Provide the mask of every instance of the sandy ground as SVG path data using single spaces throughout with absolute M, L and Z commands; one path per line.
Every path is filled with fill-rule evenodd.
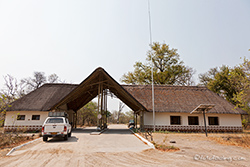
M 180 151 L 174 152 L 163 152 L 151 149 L 127 130 L 125 125 L 112 125 L 108 131 L 100 135 L 89 135 L 95 129 L 79 129 L 72 133 L 72 136 L 67 142 L 60 139 L 54 139 L 44 142 L 41 140 L 35 142 L 16 151 L 10 156 L 0 158 L 0 166 L 19 166 L 23 167 L 30 166 L 52 166 L 56 167 L 71 166 L 124 166 L 160 166 L 250 166 L 250 149 L 233 146 L 229 146 L 218 144 L 217 142 L 209 140 L 202 134 L 154 134 L 154 140 L 159 143 L 165 142 L 165 144 L 174 145 L 180 148 Z M 173 140 L 177 142 L 174 144 L 168 142 Z

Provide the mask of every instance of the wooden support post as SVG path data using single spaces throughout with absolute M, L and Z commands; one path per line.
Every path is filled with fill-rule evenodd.
M 77 111 L 74 111 L 75 115 L 75 128 L 77 128 Z
M 98 86 L 98 110 L 97 117 L 100 113 L 100 83 Z M 100 122 L 98 118 L 97 119 L 97 128 L 100 127 Z
M 135 117 L 136 119 L 136 115 L 135 111 L 133 116 L 134 124 L 136 123 Z M 134 127 L 135 129 L 135 126 Z
M 144 128 L 144 120 L 143 111 L 141 111 L 140 114 L 140 129 L 143 130 Z
M 105 89 L 104 94 L 104 111 L 105 119 L 104 124 L 104 128 L 107 128 L 107 89 Z
M 100 126 L 102 130 L 103 128 L 103 106 L 104 108 L 103 101 L 103 85 L 101 82 L 101 116 L 102 116 L 100 120 Z
M 135 114 L 135 127 L 137 130 L 137 114 Z
M 203 110 L 204 122 L 205 128 L 206 138 L 207 136 L 207 130 L 206 123 L 205 110 Z

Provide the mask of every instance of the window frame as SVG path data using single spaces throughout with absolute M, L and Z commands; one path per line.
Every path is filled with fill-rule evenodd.
M 188 125 L 199 125 L 199 117 L 197 116 L 188 116 L 188 121 Z M 190 124 L 190 119 L 189 118 L 197 118 L 197 124 L 194 124 Z M 194 122 L 196 123 L 196 121 Z
M 217 116 L 209 116 L 208 119 L 208 125 L 211 126 L 219 126 L 219 117 Z M 209 124 L 212 122 L 210 120 L 213 118 L 214 118 L 218 119 L 214 122 L 216 123 L 217 120 L 217 123 L 218 124 Z
M 181 116 L 176 116 L 172 115 L 174 116 L 170 116 L 170 125 L 183 125 L 182 124 Z M 179 117 L 179 124 L 178 123 L 176 124 L 172 123 L 172 118 L 174 118 L 175 117 Z
M 25 121 L 25 119 L 26 115 L 17 115 L 16 120 L 19 121 Z M 22 118 L 23 118 L 23 119 L 22 120 Z
M 40 115 L 32 115 L 32 116 L 31 120 L 34 121 L 39 121 L 41 116 Z M 36 116 L 39 116 L 39 119 L 34 119 L 33 120 L 33 116 L 36 118 Z

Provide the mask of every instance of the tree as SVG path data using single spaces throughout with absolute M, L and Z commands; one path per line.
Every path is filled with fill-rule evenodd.
M 85 125 L 91 126 L 92 125 L 97 125 L 97 112 L 98 106 L 96 102 L 93 102 L 91 101 L 79 110 L 77 115 L 77 124 L 82 126 Z
M 250 114 L 250 62 L 248 59 L 244 58 L 244 62 L 234 67 L 229 67 L 224 65 L 219 68 L 211 68 L 208 72 L 199 75 L 200 83 L 201 85 L 205 85 L 209 89 L 221 96 L 231 103 L 244 110 Z M 246 127 L 248 122 L 250 122 L 250 117 L 248 116 L 243 116 L 243 118 L 242 125 L 243 123 L 245 128 Z
M 152 83 L 151 72 L 152 61 L 153 63 L 153 75 L 154 83 L 156 84 L 160 84 L 183 85 L 191 85 L 193 84 L 192 77 L 194 73 L 193 69 L 184 65 L 184 64 L 181 60 L 180 62 L 180 57 L 178 53 L 177 54 L 177 49 L 170 49 L 168 45 L 164 43 L 162 44 L 158 44 L 160 43 L 156 42 L 151 46 L 151 50 L 147 53 L 146 63 L 144 64 L 141 62 L 136 62 L 134 66 L 134 68 L 135 68 L 133 72 L 129 72 L 123 75 L 121 79 L 122 82 L 129 84 L 150 84 Z
M 241 68 L 244 73 L 245 74 L 240 77 L 242 78 L 239 78 L 239 83 L 238 83 L 240 86 L 242 88 L 238 90 L 236 95 L 234 96 L 234 100 L 240 102 L 237 105 L 247 111 L 250 111 L 250 61 L 248 59 L 244 58 L 244 62 L 241 64 L 240 64 L 239 68 Z M 249 113 L 250 115 L 250 112 Z
M 211 68 L 207 73 L 199 75 L 201 85 L 205 85 L 206 86 L 212 91 L 218 94 L 223 97 L 228 101 L 234 104 L 235 105 L 239 103 L 235 98 L 236 95 L 243 89 L 243 85 L 241 83 L 242 79 L 245 78 L 246 74 L 241 67 L 237 66 L 231 68 L 227 66 L 224 65 L 219 68 Z
M 123 124 L 127 124 L 129 121 L 129 120 L 134 119 L 134 112 L 132 111 L 128 111 L 124 113 L 122 111 L 120 114 L 119 119 L 119 123 Z M 118 116 L 118 112 L 120 111 L 113 111 L 110 117 L 109 118 L 109 123 L 115 123 L 113 124 L 117 123 Z
M 25 93 L 24 92 L 24 86 L 23 84 L 18 82 L 16 78 L 8 74 L 4 77 L 5 84 L 4 82 L 4 90 L 3 88 L 1 92 L 5 95 L 5 97 L 9 99 L 9 101 L 13 101 L 18 98 L 22 97 Z
M 0 125 L 2 128 L 3 124 L 4 124 L 6 111 L 8 107 L 12 107 L 8 104 L 10 103 L 10 99 L 5 96 L 4 94 L 0 94 Z
M 48 76 L 48 80 L 44 72 L 34 72 L 33 74 L 33 78 L 29 77 L 30 78 L 25 78 L 21 80 L 21 83 L 25 85 L 27 89 L 27 93 L 39 88 L 40 87 L 44 84 L 47 83 L 53 83 L 62 82 L 56 74 L 52 74 Z
M 119 109 L 117 115 L 118 115 L 117 118 L 117 124 L 119 124 L 120 116 L 122 111 L 125 106 L 125 104 L 121 102 L 119 102 Z

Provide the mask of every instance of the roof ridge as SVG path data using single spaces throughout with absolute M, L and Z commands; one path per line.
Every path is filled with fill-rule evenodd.
M 159 88 L 163 87 L 164 89 L 164 87 L 177 88 L 198 88 L 205 89 L 203 88 L 207 89 L 207 87 L 203 86 L 189 86 L 183 85 L 185 86 L 179 85 L 154 85 L 155 88 Z M 136 87 L 150 87 L 150 88 L 153 86 L 149 85 L 135 85 L 121 84 L 121 86 Z
M 79 84 L 63 83 L 46 83 L 41 86 L 57 85 L 65 85 L 70 86 L 68 85 L 73 86 L 79 86 Z

